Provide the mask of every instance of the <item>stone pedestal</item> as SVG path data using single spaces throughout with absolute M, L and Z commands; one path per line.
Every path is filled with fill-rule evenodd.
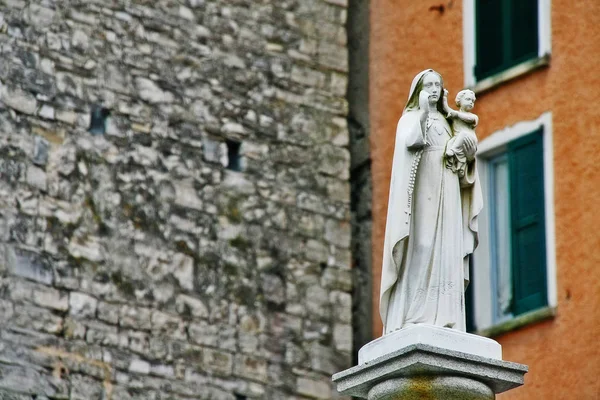
M 523 384 L 524 375 L 529 368 L 524 365 L 501 360 L 501 346 L 493 340 L 448 329 L 423 325 L 417 325 L 387 335 L 364 346 L 359 353 L 359 365 L 334 375 L 333 379 L 340 393 L 370 400 L 410 400 L 414 399 L 467 400 L 490 400 L 495 398 L 495 394 L 510 390 Z

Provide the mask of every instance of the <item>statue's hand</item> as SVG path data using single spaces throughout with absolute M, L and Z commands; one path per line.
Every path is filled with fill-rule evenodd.
M 443 100 L 443 107 L 445 112 L 448 113 L 449 113 L 451 109 L 450 108 L 448 104 L 448 93 L 449 93 L 447 89 L 444 89 Z
M 475 157 L 475 155 L 477 151 L 477 139 L 470 135 L 466 135 L 464 138 L 463 146 L 465 151 L 465 157 L 466 155 L 468 161 L 472 161 Z
M 420 110 L 427 112 L 429 111 L 429 101 L 430 93 L 425 90 L 421 90 L 421 91 L 419 95 L 419 104 Z

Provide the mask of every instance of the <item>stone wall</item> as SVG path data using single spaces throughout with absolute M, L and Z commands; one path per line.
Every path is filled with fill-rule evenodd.
M 346 93 L 348 63 L 345 26 L 347 14 L 346 0 L 33 0 L 0 0 L 0 399 L 231 399 L 280 399 L 335 398 L 329 375 L 350 366 L 352 346 L 352 280 L 350 244 L 350 161 Z

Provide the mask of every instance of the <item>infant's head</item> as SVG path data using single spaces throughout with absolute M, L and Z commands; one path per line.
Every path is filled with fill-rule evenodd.
M 467 89 L 460 91 L 457 95 L 455 100 L 458 107 L 463 111 L 469 111 L 473 109 L 475 100 L 476 100 L 475 94 L 472 90 Z

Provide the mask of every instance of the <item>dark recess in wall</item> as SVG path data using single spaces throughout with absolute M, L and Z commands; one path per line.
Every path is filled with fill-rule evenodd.
M 363 345 L 373 339 L 372 326 L 372 310 L 371 247 L 371 185 L 372 187 L 369 146 L 369 78 L 368 74 L 369 66 L 368 56 L 369 50 L 369 1 L 361 0 L 349 0 L 347 27 L 349 54 L 349 77 L 347 97 L 349 104 L 348 122 L 350 137 L 351 167 L 351 210 L 352 232 L 352 251 L 354 278 L 353 309 L 353 332 L 354 362 L 357 363 L 357 352 Z

